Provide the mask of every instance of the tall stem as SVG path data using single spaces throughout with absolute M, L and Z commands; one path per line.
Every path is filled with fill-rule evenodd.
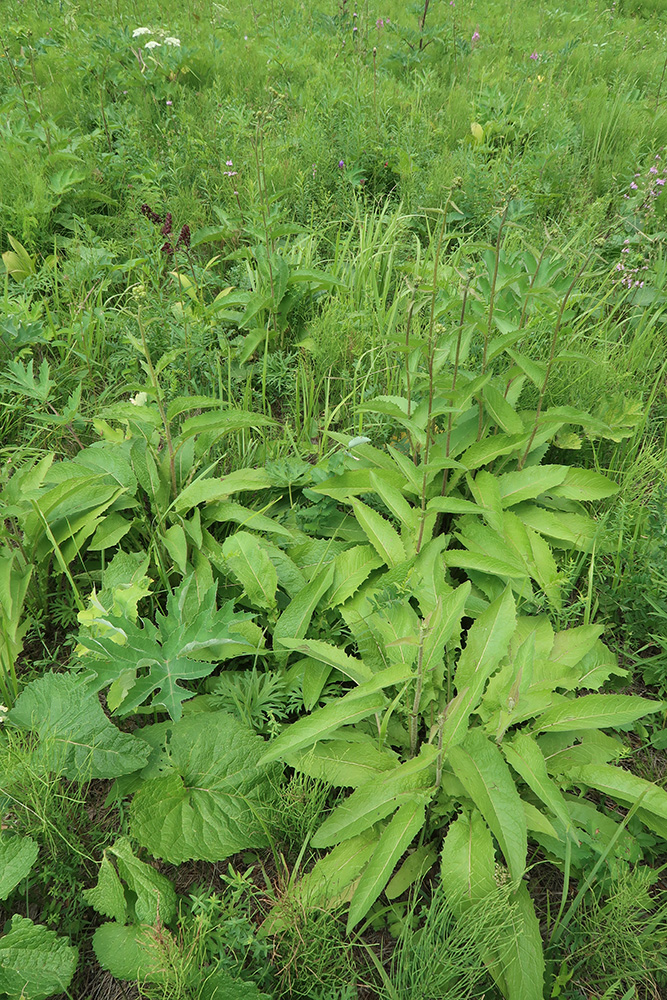
M 489 311 L 486 331 L 485 331 L 482 368 L 482 375 L 486 374 L 488 351 L 488 346 L 492 328 L 495 294 L 499 264 L 500 249 L 503 230 L 505 225 L 508 211 L 512 199 L 509 198 L 502 215 L 497 236 L 495 254 L 495 261 L 490 294 Z M 480 392 L 479 405 L 479 415 L 477 441 L 481 439 L 483 424 L 483 388 Z
M 570 285 L 562 301 L 552 337 L 549 357 L 543 382 L 541 387 L 537 405 L 535 421 L 532 432 L 524 453 L 518 463 L 518 470 L 522 469 L 528 456 L 538 429 L 540 417 L 548 383 L 555 356 L 558 338 L 565 308 L 571 294 L 592 255 L 593 250 L 584 261 Z
M 154 389 L 157 403 L 163 425 L 169 456 L 170 474 L 172 490 L 172 498 L 176 499 L 177 489 L 175 470 L 175 456 L 172 438 L 159 384 L 151 359 L 146 340 L 144 329 L 139 316 L 138 317 L 138 323 L 141 335 L 144 354 L 149 372 L 151 383 Z

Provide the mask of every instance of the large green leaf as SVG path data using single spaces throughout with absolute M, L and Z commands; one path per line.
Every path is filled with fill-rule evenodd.
M 346 550 L 338 555 L 334 561 L 334 575 L 330 590 L 327 596 L 327 603 L 329 607 L 335 607 L 345 602 L 365 581 L 373 570 L 383 565 L 384 561 L 370 545 L 359 545 Z
M 438 754 L 437 747 L 424 745 L 418 756 L 363 784 L 337 806 L 314 835 L 311 842 L 314 847 L 328 847 L 361 833 L 380 820 L 384 819 L 405 803 L 421 802 L 420 792 L 424 792 L 433 782 L 432 766 Z
M 105 715 L 97 696 L 88 689 L 84 681 L 70 675 L 49 673 L 31 683 L 25 688 L 8 717 L 10 721 L 21 728 L 33 730 L 39 739 L 38 752 L 45 766 L 51 771 L 76 780 L 87 780 L 91 778 L 111 778 L 135 771 L 146 763 L 148 752 L 145 744 L 132 735 L 120 732 Z
M 201 478 L 196 480 L 181 491 L 175 502 L 175 508 L 177 512 L 182 514 L 201 503 L 209 503 L 225 499 L 234 493 L 267 489 L 273 486 L 273 482 L 264 468 L 249 468 L 236 470 L 228 475 L 220 478 Z
M 334 568 L 332 564 L 323 567 L 309 583 L 291 601 L 280 616 L 274 628 L 274 641 L 280 642 L 283 638 L 302 639 L 306 634 L 313 615 L 321 599 L 331 586 L 334 575 Z
M 629 724 L 644 716 L 662 710 L 662 703 L 635 696 L 589 694 L 572 699 L 545 712 L 539 719 L 535 728 L 535 732 L 553 732 L 617 727 Z
M 91 688 L 99 690 L 113 683 L 122 675 L 127 681 L 120 703 L 119 714 L 127 715 L 152 698 L 155 706 L 162 705 L 173 719 L 179 719 L 182 713 L 182 703 L 197 693 L 180 682 L 198 679 L 212 673 L 216 660 L 256 653 L 258 648 L 243 638 L 242 632 L 236 630 L 249 621 L 250 615 L 234 613 L 234 602 L 230 600 L 221 609 L 216 609 L 216 586 L 211 587 L 203 597 L 194 616 L 188 614 L 186 604 L 190 588 L 196 585 L 193 573 L 167 598 L 166 613 L 156 612 L 156 624 L 147 619 L 143 619 L 143 627 L 118 616 L 110 615 L 100 620 L 126 640 L 121 645 L 108 635 L 80 635 L 80 643 L 97 655 L 86 659 L 86 665 L 92 675 Z
M 130 826 L 133 837 L 156 857 L 178 864 L 191 859 L 219 861 L 245 848 L 267 846 L 264 815 L 272 800 L 274 769 L 260 767 L 259 762 L 265 747 L 265 742 L 225 712 L 195 715 L 159 729 L 164 735 L 157 776 L 144 781 L 131 803 Z
M 6 900 L 12 891 L 29 873 L 37 859 L 39 849 L 37 844 L 30 836 L 13 836 L 3 833 L 0 837 L 0 900 Z
M 244 531 L 239 531 L 226 539 L 222 547 L 227 564 L 239 581 L 251 603 L 258 607 L 269 610 L 276 606 L 276 593 L 278 582 L 276 569 L 264 549 L 260 539 Z
M 572 467 L 567 470 L 565 478 L 551 491 L 553 495 L 577 501 L 590 501 L 603 499 L 618 493 L 619 486 L 607 477 L 592 470 L 582 468 Z
M 391 568 L 406 560 L 406 552 L 400 537 L 391 524 L 377 512 L 358 500 L 351 500 L 356 518 L 371 543 L 384 562 Z
M 476 807 L 480 811 L 500 845 L 508 865 L 512 878 L 516 881 L 521 879 L 525 870 L 527 843 L 526 821 L 521 800 L 508 767 L 499 749 L 487 739 L 479 729 L 472 729 L 463 743 L 450 749 L 448 759 L 452 769 Z
M 247 429 L 270 426 L 275 426 L 276 421 L 259 413 L 231 409 L 227 411 L 210 412 L 187 418 L 182 425 L 179 436 L 181 443 L 193 436 L 203 433 L 215 438 L 225 434 Z
M 403 682 L 411 676 L 411 672 L 399 665 L 379 672 L 369 681 L 350 691 L 341 698 L 333 701 L 309 715 L 299 719 L 287 727 L 272 743 L 262 759 L 263 762 L 285 759 L 286 755 L 313 745 L 319 740 L 324 739 L 343 726 L 350 725 L 379 711 L 387 702 L 383 689 Z
M 512 936 L 503 975 L 507 1000 L 543 1000 L 545 965 L 543 947 L 539 924 L 527 886 L 521 882 L 512 898 L 516 905 L 515 916 L 515 932 Z
M 464 739 L 470 716 L 480 702 L 487 682 L 507 653 L 510 640 L 514 632 L 516 620 L 515 606 L 511 591 L 508 589 L 479 616 L 468 633 L 466 646 L 460 657 L 455 674 L 454 681 L 457 693 L 456 697 L 448 707 L 443 729 L 442 746 L 447 749 L 455 746 Z
M 497 477 L 500 489 L 502 506 L 506 508 L 511 507 L 526 500 L 536 499 L 541 494 L 550 491 L 556 486 L 563 482 L 568 471 L 567 466 L 551 465 L 530 466 L 520 471 L 506 473 Z
M 44 1000 L 54 994 L 64 993 L 69 986 L 77 964 L 78 952 L 65 938 L 57 936 L 55 932 L 19 915 L 13 915 L 8 931 L 0 939 L 0 993 L 13 1000 Z
M 416 794 L 411 801 L 405 802 L 394 815 L 382 832 L 372 857 L 363 872 L 353 895 L 348 914 L 347 929 L 348 933 L 365 916 L 388 882 L 397 862 L 424 824 L 426 804 L 430 798 L 430 792 L 423 795 Z
M 300 652 L 309 657 L 321 663 L 338 670 L 359 685 L 371 679 L 372 674 L 362 661 L 355 657 L 348 656 L 343 650 L 321 640 L 308 639 L 278 638 L 279 644 L 291 650 Z
M 133 925 L 127 926 L 114 922 L 103 924 L 95 930 L 92 941 L 94 951 L 100 965 L 118 980 L 161 982 L 165 981 L 167 974 L 163 955 L 160 950 L 159 943 L 171 943 L 171 935 L 165 927 L 158 931 L 150 926 Z
M 529 733 L 517 732 L 511 741 L 503 741 L 502 750 L 507 761 L 551 812 L 558 817 L 567 829 L 571 826 L 572 820 L 565 800 L 557 785 L 549 776 L 545 759 L 536 741 Z
M 115 868 L 107 856 L 105 850 L 100 866 L 96 885 L 82 892 L 83 899 L 99 913 L 120 923 L 124 923 L 127 917 L 127 904 L 123 887 Z
M 389 770 L 393 770 L 397 764 L 396 756 L 390 752 L 379 750 L 374 742 L 347 742 L 341 738 L 318 743 L 306 751 L 287 753 L 283 757 L 287 764 L 298 771 L 337 787 L 357 787 Z
M 134 912 L 137 922 L 155 924 L 162 922 L 168 924 L 173 920 L 176 912 L 176 894 L 172 883 L 152 867 L 136 857 L 127 838 L 121 837 L 107 851 L 117 859 L 119 873 L 134 895 Z
M 662 821 L 667 820 L 667 792 L 656 785 L 624 769 L 607 764 L 587 764 L 570 768 L 567 772 L 567 778 L 584 788 L 594 788 L 610 798 L 628 805 L 634 805 L 641 796 L 641 815 L 648 826 L 652 826 L 652 816 Z M 665 825 L 659 822 L 655 827 L 661 836 Z
M 480 812 L 475 808 L 468 813 L 463 813 L 449 825 L 442 849 L 441 860 L 441 873 L 442 883 L 447 899 L 455 914 L 460 915 L 471 905 L 492 895 L 496 891 L 495 872 L 496 859 L 491 833 Z

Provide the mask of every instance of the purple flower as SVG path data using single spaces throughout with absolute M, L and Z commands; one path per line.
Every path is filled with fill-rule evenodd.
M 376 27 L 378 30 L 384 27 L 384 20 L 380 17 L 376 22 Z
M 632 183 L 631 181 L 630 187 L 632 190 L 636 190 L 638 189 L 638 185 L 633 181 Z
M 167 100 L 166 103 L 167 106 L 171 106 L 173 105 L 173 101 L 169 100 Z
M 539 59 L 539 54 L 536 50 L 530 54 L 530 59 L 534 61 L 540 60 Z
M 476 29 L 473 34 L 471 40 L 472 44 L 476 42 L 480 39 L 480 35 L 477 29 Z
M 341 169 L 343 169 L 345 168 L 345 164 L 344 160 L 341 159 L 338 163 L 338 167 Z
M 656 180 L 656 184 L 660 186 L 664 186 L 665 184 L 665 179 L 663 178 L 657 178 Z
M 654 165 L 652 165 L 649 170 L 649 173 L 653 174 L 657 174 L 658 172 L 658 170 L 656 166 Z

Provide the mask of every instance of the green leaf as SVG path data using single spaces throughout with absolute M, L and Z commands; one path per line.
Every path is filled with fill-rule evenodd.
M 437 747 L 424 745 L 417 757 L 397 766 L 391 771 L 360 786 L 347 798 L 337 806 L 317 831 L 311 841 L 313 847 L 320 848 L 328 847 L 357 835 L 394 812 L 405 802 L 415 802 L 415 793 L 424 792 L 433 782 L 432 766 L 438 755 Z
M 179 439 L 181 443 L 193 436 L 204 433 L 216 438 L 222 435 L 243 430 L 276 425 L 276 421 L 262 414 L 234 409 L 205 413 L 186 419 L 181 428 Z
M 187 564 L 188 546 L 186 536 L 183 528 L 180 524 L 175 524 L 166 530 L 163 536 L 164 545 L 173 561 L 175 566 L 184 577 L 187 571 Z
M 123 924 L 127 918 L 127 906 L 124 891 L 119 877 L 113 865 L 109 860 L 105 850 L 98 874 L 98 880 L 96 886 L 82 892 L 82 896 L 86 903 L 94 908 L 99 913 Z
M 440 691 L 444 676 L 444 650 L 451 637 L 460 634 L 461 622 L 472 585 L 466 581 L 448 595 L 438 597 L 435 609 L 424 621 L 426 628 L 422 651 L 422 665 L 423 675 L 433 686 L 436 691 Z
M 265 748 L 265 742 L 235 719 L 223 712 L 194 715 L 177 723 L 166 723 L 156 728 L 163 739 L 154 773 L 158 775 L 144 781 L 131 803 L 130 824 L 132 836 L 155 856 L 176 864 L 192 859 L 218 861 L 249 847 L 261 847 L 267 844 L 262 818 L 273 797 L 271 781 L 275 770 L 259 767 L 259 760 Z
M 253 531 L 279 535 L 286 538 L 292 538 L 292 531 L 260 512 L 244 506 L 234 501 L 226 500 L 219 500 L 210 504 L 206 512 L 207 525 L 214 521 L 223 523 L 234 522 Z
M 403 803 L 382 832 L 372 857 L 363 872 L 353 895 L 348 915 L 347 934 L 365 916 L 386 885 L 397 862 L 425 823 L 426 807 L 431 794 L 414 795 L 413 800 Z
M 571 828 L 572 820 L 564 798 L 558 787 L 549 776 L 544 757 L 535 739 L 527 732 L 517 732 L 511 741 L 502 742 L 502 750 L 508 762 L 538 797 L 564 825 L 566 829 Z
M 581 787 L 595 789 L 612 799 L 631 806 L 641 797 L 641 812 L 645 823 L 650 827 L 653 815 L 663 821 L 667 819 L 667 792 L 655 784 L 637 776 L 622 768 L 607 764 L 588 764 L 570 768 L 567 772 L 567 778 Z M 655 830 L 662 835 L 663 825 L 658 823 Z
M 274 628 L 274 642 L 279 642 L 284 638 L 302 639 L 307 631 L 314 613 L 321 599 L 331 586 L 334 575 L 334 568 L 332 564 L 323 567 L 309 583 L 294 597 L 278 619 Z
M 590 518 L 583 515 L 565 512 L 555 512 L 524 502 L 515 506 L 514 512 L 527 526 L 559 543 L 567 546 L 572 545 L 577 548 L 587 551 L 594 540 L 598 530 L 596 523 Z
M 256 652 L 256 648 L 243 639 L 242 633 L 234 630 L 249 622 L 249 615 L 234 613 L 233 599 L 216 611 L 216 586 L 211 587 L 203 597 L 194 616 L 187 613 L 187 601 L 189 590 L 198 586 L 193 572 L 167 598 L 166 613 L 155 612 L 155 624 L 146 618 L 142 627 L 120 616 L 110 615 L 99 620 L 126 640 L 121 645 L 107 634 L 99 636 L 80 635 L 80 643 L 97 655 L 86 660 L 92 678 L 89 683 L 94 690 L 99 690 L 111 684 L 127 670 L 137 670 L 136 680 L 120 705 L 120 712 L 127 715 L 152 698 L 154 705 L 162 705 L 174 720 L 182 715 L 182 703 L 197 693 L 180 683 L 209 675 L 214 669 L 214 661 Z
M 171 923 L 176 913 L 176 894 L 172 883 L 151 866 L 139 860 L 134 854 L 128 839 L 122 836 L 107 851 L 116 857 L 120 875 L 135 895 L 134 910 L 138 923 Z
M 616 494 L 619 489 L 618 485 L 607 477 L 592 470 L 582 468 L 570 467 L 562 482 L 551 491 L 553 495 L 577 501 L 591 501 L 603 499 Z
M 567 467 L 555 465 L 542 465 L 540 466 L 530 466 L 520 471 L 506 473 L 497 477 L 503 508 L 511 507 L 526 500 L 535 499 L 543 493 L 551 491 L 563 482 L 568 471 Z
M 487 383 L 481 396 L 485 408 L 494 422 L 510 435 L 521 435 L 524 429 L 521 418 L 504 396 L 492 383 Z
M 499 433 L 476 443 L 472 445 L 461 455 L 459 460 L 464 467 L 470 471 L 480 468 L 491 463 L 498 457 L 516 452 L 527 444 L 530 435 L 524 433 L 507 435 L 503 433 Z
M 272 742 L 269 749 L 262 758 L 262 763 L 284 759 L 290 754 L 308 747 L 332 734 L 342 726 L 350 725 L 379 711 L 387 701 L 381 690 L 360 696 L 361 687 L 357 689 L 317 710 L 310 715 L 302 717 L 291 724 Z
M 347 742 L 342 738 L 318 743 L 307 751 L 288 753 L 284 755 L 285 762 L 296 770 L 336 787 L 357 787 L 389 770 L 393 770 L 397 764 L 396 756 L 388 751 L 379 750 L 374 742 Z
M 39 738 L 39 753 L 49 770 L 75 780 L 84 781 L 93 778 L 111 778 L 135 771 L 146 763 L 149 751 L 144 742 L 131 735 L 120 732 L 105 715 L 98 699 L 87 687 L 84 681 L 65 674 L 50 673 L 28 684 L 7 717 L 20 728 L 33 730 Z
M 350 501 L 353 507 L 356 518 L 378 554 L 388 566 L 393 567 L 406 560 L 406 553 L 400 537 L 391 524 L 377 512 L 360 501 L 354 499 Z
M 8 931 L 0 939 L 0 992 L 13 1000 L 44 1000 L 54 994 L 62 994 L 69 986 L 77 965 L 78 950 L 69 944 L 67 940 L 41 925 L 34 924 L 31 920 L 14 914 Z
M 244 531 L 238 531 L 225 540 L 222 550 L 229 567 L 240 582 L 251 603 L 269 611 L 276 606 L 276 592 L 278 584 L 277 571 L 258 538 Z
M 515 606 L 511 591 L 508 589 L 480 615 L 469 631 L 465 648 L 461 654 L 454 678 L 457 696 L 448 707 L 443 729 L 442 744 L 446 750 L 462 742 L 466 734 L 469 717 L 481 700 L 486 683 L 499 666 L 500 662 L 507 653 L 508 647 L 516 626 Z
M 38 845 L 28 836 L 10 836 L 3 833 L 0 837 L 0 900 L 6 900 L 15 887 L 29 874 L 37 858 L 39 850 Z
M 220 968 L 208 975 L 198 994 L 198 1000 L 272 1000 L 267 994 L 261 993 L 255 983 L 233 978 L 224 968 Z
M 171 935 L 165 927 L 157 931 L 153 927 L 133 925 L 125 926 L 114 922 L 102 924 L 95 932 L 92 941 L 94 952 L 101 967 L 110 972 L 115 979 L 134 981 L 163 982 L 167 977 L 165 955 L 160 953 L 160 939 L 164 942 L 170 941 Z
M 535 731 L 544 733 L 577 730 L 610 728 L 629 724 L 644 716 L 662 710 L 662 703 L 637 696 L 590 694 L 568 700 L 566 704 L 560 705 L 548 710 L 538 719 Z
M 472 809 L 470 813 L 463 813 L 449 825 L 441 852 L 441 882 L 449 903 L 456 915 L 461 915 L 470 906 L 490 896 L 496 891 L 495 872 L 496 859 L 491 833 L 478 809 Z
M 501 847 L 513 879 L 518 882 L 523 876 L 525 870 L 527 846 L 527 833 L 525 816 L 520 798 L 508 767 L 499 749 L 487 739 L 479 729 L 472 729 L 461 745 L 451 747 L 448 756 L 449 763 L 476 807 L 482 814 Z
M 111 513 L 105 517 L 99 525 L 88 545 L 89 551 L 100 551 L 114 546 L 129 532 L 132 527 L 132 522 L 118 513 Z
M 400 490 L 388 480 L 387 474 L 383 472 L 379 473 L 371 472 L 371 482 L 375 490 L 390 511 L 405 529 L 414 533 L 418 531 L 419 517 L 419 511 L 411 506 L 406 500 Z
M 327 605 L 332 608 L 342 604 L 357 591 L 373 570 L 383 565 L 384 561 L 370 545 L 358 545 L 348 549 L 336 556 L 334 563 L 334 575 L 330 590 L 327 596 Z
M 289 885 L 285 894 L 273 908 L 262 926 L 262 932 L 269 935 L 278 933 L 293 925 L 295 908 L 304 911 L 336 906 L 345 901 L 351 894 L 350 887 L 374 852 L 378 836 L 372 831 L 368 830 L 363 833 L 340 844 L 318 861 L 311 870 L 298 881 Z
M 515 931 L 510 940 L 510 950 L 506 957 L 506 964 L 503 971 L 506 987 L 506 1000 L 543 1000 L 545 963 L 541 933 L 533 902 L 525 884 L 521 882 L 512 898 L 516 902 L 515 921 Z
M 437 855 L 431 844 L 424 844 L 411 853 L 387 885 L 385 890 L 385 894 L 389 900 L 394 900 L 403 894 L 413 883 L 421 881 L 437 861 Z
M 327 643 L 321 640 L 305 639 L 279 638 L 278 642 L 283 646 L 291 650 L 300 652 L 323 664 L 340 671 L 356 683 L 361 684 L 371 679 L 372 673 L 359 658 L 349 656 L 339 647 Z
M 185 488 L 176 499 L 174 506 L 177 512 L 182 514 L 201 503 L 208 503 L 224 500 L 234 493 L 267 489 L 273 487 L 273 482 L 264 468 L 253 469 L 248 468 L 236 470 L 228 475 L 221 478 L 198 479 Z

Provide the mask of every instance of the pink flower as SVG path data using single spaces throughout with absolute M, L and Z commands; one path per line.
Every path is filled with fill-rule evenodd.
M 476 29 L 473 34 L 471 40 L 472 44 L 476 42 L 480 39 L 480 35 L 477 29 Z
M 530 58 L 531 60 L 536 61 L 539 59 L 539 52 L 535 51 L 531 53 Z

